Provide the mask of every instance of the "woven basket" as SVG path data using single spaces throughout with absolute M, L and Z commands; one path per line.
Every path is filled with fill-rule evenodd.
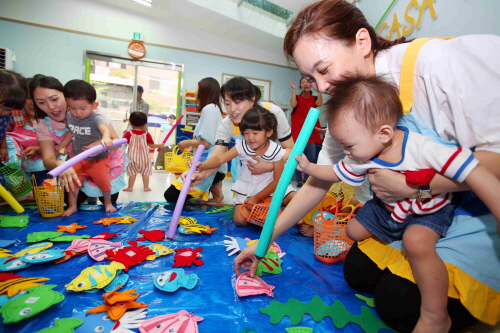
M 243 217 L 245 217 L 247 222 L 257 225 L 262 227 L 264 225 L 272 198 L 270 197 L 264 199 L 260 202 L 256 204 L 250 203 L 245 203 L 240 206 L 240 212 Z M 250 211 L 249 216 L 245 215 L 244 211 L 244 207 Z M 281 208 L 280 211 L 281 214 Z
M 337 205 L 338 210 L 342 210 L 344 208 L 348 206 L 355 193 L 353 187 L 348 184 L 344 182 L 339 182 L 332 185 L 326 196 L 334 197 Z M 309 225 L 313 225 L 313 217 L 320 209 L 321 203 L 320 203 L 304 216 L 303 221 Z M 335 208 L 333 207 L 327 207 L 326 210 L 335 213 Z
M 15 197 L 19 197 L 24 195 L 28 193 L 32 190 L 32 185 L 30 181 L 26 176 L 24 172 L 21 168 L 19 164 L 14 163 L 10 163 L 0 168 L 0 172 L 4 177 L 6 184 L 6 189 Z
M 35 179 L 33 176 L 33 187 L 38 210 L 43 217 L 54 217 L 61 216 L 64 210 L 64 191 L 61 186 L 56 184 L 55 179 L 50 180 L 54 184 L 50 185 L 37 186 Z M 47 179 L 44 183 L 48 183 Z
M 189 162 L 194 157 L 194 153 L 185 151 L 181 152 L 176 145 L 171 152 L 166 152 L 164 155 L 164 170 L 171 173 L 177 174 L 181 174 L 189 169 Z
M 326 263 L 333 263 L 344 260 L 348 251 L 353 243 L 353 241 L 347 237 L 346 232 L 347 223 L 356 215 L 352 213 L 339 213 L 337 202 L 333 196 L 326 196 L 320 204 L 320 210 L 315 215 L 313 220 L 314 226 L 314 249 L 315 257 L 319 260 Z M 325 210 L 326 207 L 336 207 L 333 213 Z M 352 208 L 353 212 L 361 206 L 360 204 Z

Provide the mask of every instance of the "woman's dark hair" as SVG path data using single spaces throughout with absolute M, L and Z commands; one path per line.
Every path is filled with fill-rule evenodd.
M 80 100 L 85 100 L 91 104 L 95 102 L 97 97 L 96 91 L 94 87 L 89 83 L 83 80 L 74 79 L 76 80 L 71 80 L 67 82 L 64 86 L 64 97 L 67 99 L 71 99 L 75 101 Z
M 219 109 L 222 114 L 222 110 L 220 102 L 220 86 L 217 80 L 211 77 L 208 77 L 203 79 L 198 82 L 198 91 L 197 95 L 198 103 L 198 109 L 200 113 L 205 106 L 212 103 L 216 105 Z
M 231 100 L 236 101 L 251 100 L 255 97 L 255 106 L 261 97 L 261 92 L 259 88 L 251 83 L 248 79 L 241 77 L 234 77 L 226 82 L 221 88 L 221 95 L 224 100 L 227 93 L 231 99 Z
M 273 141 L 277 141 L 277 119 L 275 115 L 269 111 L 259 105 L 255 105 L 255 106 L 247 111 L 243 117 L 239 125 L 242 135 L 246 129 L 269 132 L 272 130 L 273 132 L 269 139 Z
M 0 104 L 7 108 L 13 108 L 11 109 L 21 110 L 23 109 L 28 95 L 27 82 L 25 78 L 19 74 L 13 71 L 7 70 L 0 70 Z
M 59 80 L 53 77 L 42 75 L 44 74 L 36 74 L 31 80 L 29 84 L 29 94 L 34 100 L 34 91 L 38 88 L 44 88 L 51 89 L 59 91 L 64 95 L 64 87 Z M 35 111 L 35 119 L 43 119 L 47 114 L 39 108 L 35 100 L 33 104 Z
M 357 33 L 361 28 L 365 28 L 369 33 L 372 42 L 371 49 L 375 56 L 379 51 L 387 49 L 397 44 L 408 42 L 405 37 L 400 38 L 393 41 L 387 40 L 377 35 L 373 27 L 369 24 L 361 11 L 354 5 L 344 0 L 324 0 L 318 1 L 308 6 L 299 12 L 296 19 L 286 34 L 284 41 L 284 52 L 286 57 L 289 61 L 293 61 L 293 52 L 299 40 L 306 36 L 311 36 L 317 38 L 323 38 L 333 40 L 342 40 L 349 46 L 355 42 Z
M 147 124 L 147 116 L 145 113 L 136 111 L 130 114 L 129 119 L 130 125 L 138 127 L 143 126 Z

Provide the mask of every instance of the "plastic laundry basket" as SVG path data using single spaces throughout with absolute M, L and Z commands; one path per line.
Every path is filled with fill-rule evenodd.
M 0 167 L 0 171 L 4 177 L 6 184 L 6 189 L 15 197 L 19 197 L 24 195 L 28 193 L 32 190 L 32 185 L 30 179 L 26 177 L 25 173 L 21 168 L 19 164 L 14 163 L 10 163 L 2 167 Z
M 37 207 L 42 217 L 56 217 L 62 215 L 64 208 L 64 191 L 61 186 L 56 184 L 55 179 L 43 181 L 44 183 L 51 182 L 53 183 L 48 185 L 37 186 L 35 179 L 33 176 L 33 185 Z
M 313 219 L 314 227 L 314 253 L 316 258 L 321 261 L 327 263 L 333 263 L 344 260 L 348 251 L 353 243 L 353 241 L 347 237 L 346 232 L 347 223 L 355 216 L 354 211 L 362 205 L 360 204 L 353 208 L 351 213 L 339 213 L 337 202 L 333 196 L 326 196 L 321 203 L 319 212 L 315 214 Z M 334 213 L 328 212 L 325 207 L 335 207 Z
M 172 152 L 166 152 L 164 155 L 164 170 L 175 174 L 179 174 L 184 172 L 189 169 L 189 162 L 194 155 L 192 152 L 185 151 L 181 153 L 177 146 L 174 146 Z

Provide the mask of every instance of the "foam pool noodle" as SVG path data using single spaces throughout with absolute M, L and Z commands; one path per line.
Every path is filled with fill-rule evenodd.
M 173 131 L 181 121 L 182 120 L 184 116 L 182 115 L 180 115 L 176 122 L 173 124 L 171 128 L 162 142 L 164 144 L 166 143 Z M 158 148 L 157 150 L 158 152 L 161 151 L 161 148 Z

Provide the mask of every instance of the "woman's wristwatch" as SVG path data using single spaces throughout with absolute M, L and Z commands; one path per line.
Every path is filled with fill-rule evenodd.
M 430 199 L 432 196 L 432 190 L 430 186 L 428 185 L 424 185 L 426 186 L 420 186 L 417 195 L 417 197 L 419 201 L 422 201 L 426 199 Z

